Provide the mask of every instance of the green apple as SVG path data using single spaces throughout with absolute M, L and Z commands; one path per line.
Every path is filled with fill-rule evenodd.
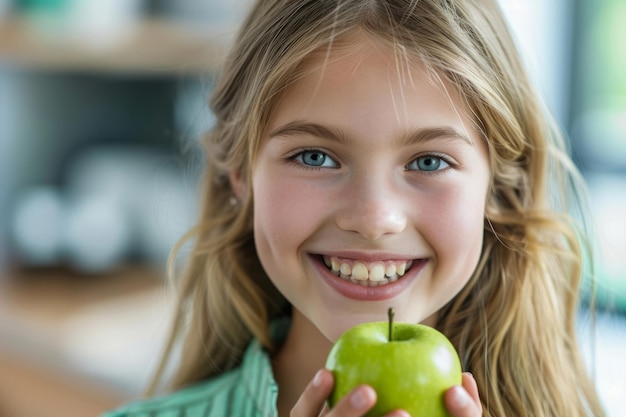
M 444 392 L 452 386 L 461 384 L 462 370 L 459 357 L 451 342 L 439 331 L 427 325 L 403 323 L 393 323 L 391 310 L 389 321 L 366 323 L 353 327 L 340 336 L 332 348 L 327 359 L 326 368 L 333 372 L 335 381 L 334 389 L 328 401 L 331 408 L 354 388 L 361 384 L 368 384 L 375 389 L 378 399 L 374 408 L 367 413 L 365 417 L 380 417 L 395 409 L 403 409 L 410 413 L 412 417 L 450 417 L 444 403 Z

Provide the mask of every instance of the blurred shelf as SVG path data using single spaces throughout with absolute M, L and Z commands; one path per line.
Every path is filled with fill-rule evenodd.
M 138 266 L 129 266 L 112 273 L 95 276 L 85 275 L 60 268 L 47 270 L 24 270 L 0 274 L 0 385 L 0 416 L 22 417 L 95 416 L 137 396 L 143 387 L 150 363 L 157 356 L 150 346 L 163 343 L 154 337 L 156 327 L 165 329 L 163 307 L 159 300 L 164 297 L 164 272 L 157 268 Z
M 218 68 L 227 45 L 234 31 L 234 28 L 200 28 L 188 26 L 163 19 L 147 19 L 131 24 L 126 28 L 90 31 L 84 28 L 71 30 L 61 22 L 43 22 L 22 17 L 14 17 L 0 20 L 0 65 L 8 65 L 38 70 L 78 71 L 117 74 L 154 75 L 190 74 L 195 75 L 208 75 Z
M 51 327 L 95 304 L 161 287 L 163 282 L 163 272 L 158 268 L 139 265 L 121 266 L 114 272 L 90 275 L 77 272 L 68 268 L 28 268 L 11 270 L 0 273 L 0 318 L 23 319 Z

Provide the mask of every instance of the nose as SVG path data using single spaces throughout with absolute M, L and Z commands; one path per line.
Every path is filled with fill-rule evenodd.
M 379 180 L 370 177 L 347 185 L 342 200 L 340 208 L 336 213 L 335 221 L 339 228 L 346 231 L 358 233 L 368 240 L 375 240 L 384 236 L 396 234 L 402 232 L 407 227 L 407 218 L 402 200 L 402 194 L 391 185 Z

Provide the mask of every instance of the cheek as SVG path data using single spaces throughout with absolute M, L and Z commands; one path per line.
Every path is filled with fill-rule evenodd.
M 469 278 L 479 258 L 482 248 L 484 225 L 485 197 L 484 192 L 469 188 L 454 190 L 441 196 L 441 200 L 430 210 L 429 216 L 432 220 L 428 232 L 428 238 L 433 246 L 441 265 L 454 276 L 463 275 L 463 279 Z
M 273 258 L 282 262 L 291 262 L 289 255 L 293 255 L 312 233 L 320 222 L 324 212 L 325 202 L 315 190 L 306 187 L 294 179 L 260 173 L 253 187 L 255 206 L 254 222 L 255 226 L 255 236 L 260 256 L 269 255 Z

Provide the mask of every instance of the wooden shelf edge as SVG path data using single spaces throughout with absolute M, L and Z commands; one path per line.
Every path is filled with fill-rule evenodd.
M 79 28 L 71 29 L 57 22 L 42 22 L 16 17 L 0 21 L 0 65 L 38 70 L 84 71 L 106 73 L 156 75 L 188 74 L 195 75 L 210 75 L 219 68 L 227 46 L 234 32 L 234 28 L 215 28 L 199 30 L 166 20 L 151 19 L 133 23 L 114 31 L 104 32 L 102 28 L 98 29 Z

